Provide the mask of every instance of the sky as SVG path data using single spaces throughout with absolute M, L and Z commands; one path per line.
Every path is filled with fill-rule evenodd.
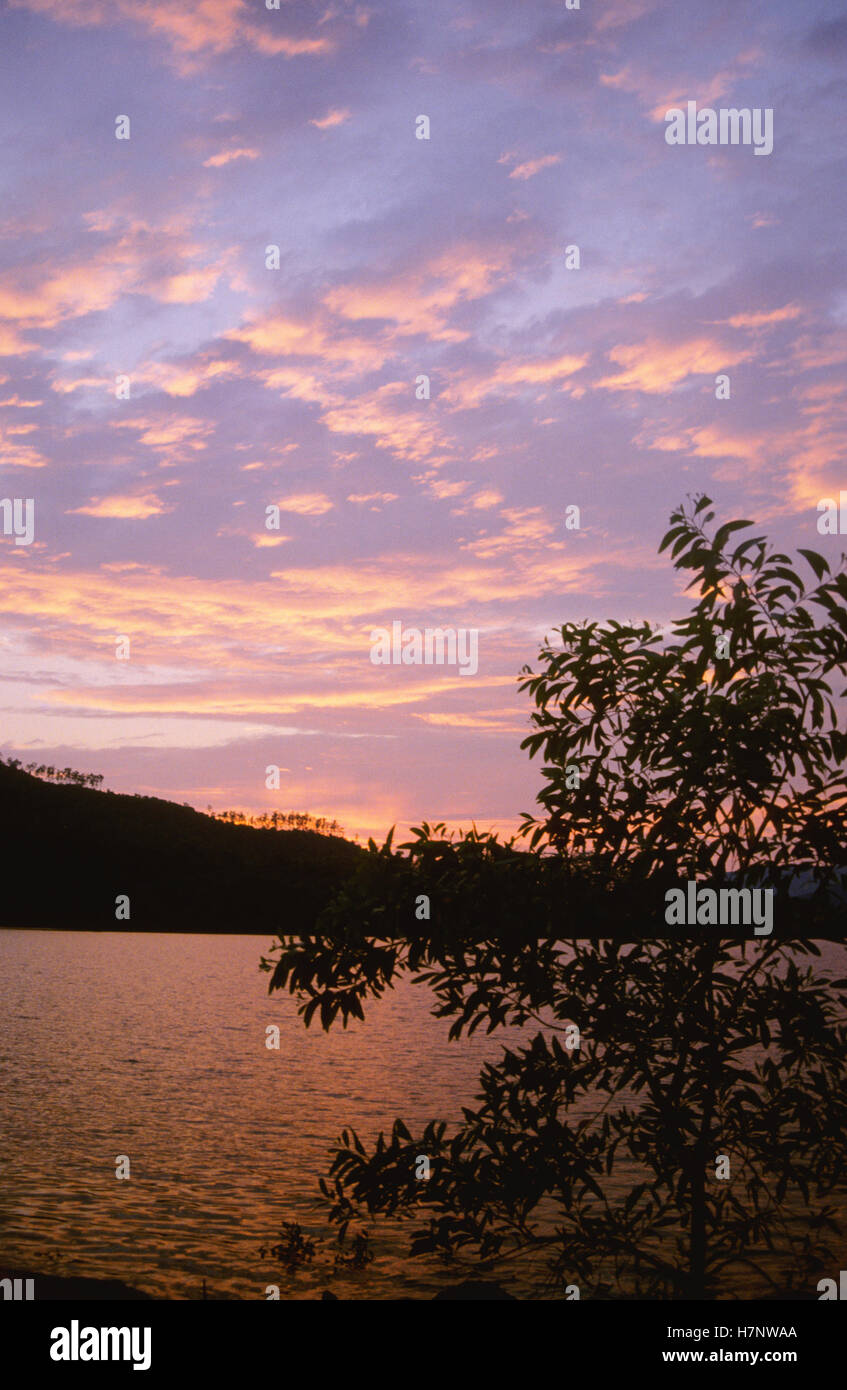
M 540 789 L 540 771 L 520 748 L 532 708 L 516 677 L 555 626 L 580 620 L 669 620 L 686 611 L 685 580 L 657 550 L 673 507 L 705 489 L 722 519 L 753 517 L 784 547 L 812 546 L 836 560 L 844 542 L 817 534 L 819 500 L 847 488 L 843 443 L 847 407 L 846 6 L 828 1 L 580 0 L 403 0 L 267 4 L 257 0 L 12 0 L 0 9 L 0 100 L 4 133 L 0 225 L 0 495 L 34 502 L 33 543 L 0 532 L 0 749 L 5 755 L 105 774 L 105 786 L 217 809 L 303 811 L 335 817 L 350 835 L 377 835 L 424 820 L 510 831 Z M 667 144 L 665 112 L 685 105 L 773 110 L 773 147 Z M 478 632 L 478 668 L 372 662 L 373 631 L 396 624 Z

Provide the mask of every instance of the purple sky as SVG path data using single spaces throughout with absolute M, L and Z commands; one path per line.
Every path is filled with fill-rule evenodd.
M 836 559 L 844 542 L 817 534 L 817 501 L 847 487 L 842 447 L 847 391 L 847 258 L 844 251 L 847 17 L 840 2 L 583 0 L 580 8 L 503 0 L 304 4 L 253 0 L 13 0 L 0 11 L 4 159 L 0 237 L 0 430 L 3 497 L 35 498 L 35 542 L 0 535 L 0 747 L 5 754 L 105 773 L 107 786 L 206 805 L 335 815 L 352 835 L 428 819 L 509 828 L 533 804 L 539 773 L 520 749 L 531 706 L 514 679 L 552 626 L 574 619 L 669 619 L 686 608 L 682 580 L 656 551 L 671 508 L 693 490 L 709 490 L 721 518 L 752 516 L 785 546 L 812 546 Z M 774 149 L 667 145 L 664 111 L 689 100 L 715 107 L 773 108 Z M 372 665 L 370 630 L 392 625 L 479 629 L 479 672 L 463 678 L 455 667 Z M 716 374 L 731 376 L 731 399 L 715 399 Z M 280 791 L 265 790 L 266 765 L 281 767 Z M 130 637 L 131 660 L 115 660 L 116 637 Z M 279 531 L 264 528 L 268 505 L 281 507 Z M 115 139 L 117 116 L 130 116 L 130 140 Z M 431 399 L 415 399 L 418 375 L 430 376 Z M 580 507 L 580 530 L 565 529 L 567 506 Z M 266 246 L 279 245 L 280 269 L 266 269 Z M 130 377 L 130 399 L 116 399 L 116 376 Z M 566 246 L 579 246 L 580 269 L 566 269 Z M 418 116 L 429 116 L 431 139 L 415 138 Z

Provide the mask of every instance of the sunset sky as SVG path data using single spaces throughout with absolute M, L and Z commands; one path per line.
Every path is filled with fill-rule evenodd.
M 691 491 L 709 490 L 721 518 L 752 516 L 785 546 L 812 546 L 836 560 L 845 541 L 817 535 L 817 501 L 847 488 L 843 448 L 847 393 L 847 280 L 845 183 L 847 20 L 841 0 L 585 0 L 573 11 L 561 0 L 322 0 L 267 9 L 263 0 L 10 0 L 0 12 L 3 185 L 0 212 L 0 493 L 36 501 L 33 545 L 0 534 L 0 751 L 104 774 L 107 787 L 218 808 L 310 810 L 362 836 L 425 819 L 510 828 L 533 803 L 540 773 L 519 749 L 531 706 L 514 679 L 552 626 L 580 618 L 668 620 L 684 609 L 683 581 L 656 551 L 671 509 Z M 479 670 L 371 665 L 370 630 L 394 623 L 479 629 Z M 691 99 L 701 106 L 773 108 L 774 148 L 668 146 L 664 112 Z M 716 374 L 730 374 L 731 399 L 715 399 Z M 282 768 L 279 792 L 265 790 L 265 767 Z M 130 637 L 131 660 L 115 660 L 116 637 Z M 431 377 L 431 400 L 415 399 L 418 375 Z M 565 529 L 567 506 L 580 506 L 581 530 Z M 268 505 L 281 507 L 279 531 L 264 528 Z M 130 117 L 131 139 L 115 139 L 117 116 Z M 566 269 L 566 246 L 579 246 L 580 269 Z M 130 378 L 130 400 L 115 398 L 117 376 Z M 430 118 L 430 140 L 415 138 L 419 115 Z M 276 244 L 281 268 L 266 269 L 266 246 Z

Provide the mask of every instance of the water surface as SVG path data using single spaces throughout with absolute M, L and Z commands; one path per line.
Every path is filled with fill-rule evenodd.
M 204 1278 L 212 1297 L 263 1298 L 268 1283 L 278 1283 L 282 1296 L 313 1297 L 328 1286 L 342 1297 L 429 1296 L 462 1274 L 445 1273 L 437 1261 L 408 1260 L 406 1234 L 380 1222 L 371 1235 L 377 1258 L 363 1273 L 334 1273 L 331 1229 L 315 1203 L 318 1176 L 327 1171 L 332 1142 L 351 1123 L 367 1142 L 401 1115 L 413 1131 L 431 1118 L 457 1121 L 476 1093 L 480 1065 L 528 1034 L 516 1029 L 447 1043 L 449 1020 L 434 1020 L 430 991 L 404 979 L 346 1029 L 304 1029 L 291 995 L 267 995 L 268 978 L 257 966 L 271 944 L 266 936 L 0 931 L 0 993 L 2 1088 L 0 1251 L 5 1262 L 52 1272 L 116 1278 L 159 1297 L 198 1298 Z M 320 1244 L 321 1259 L 290 1276 L 257 1251 L 274 1238 L 282 1220 L 297 1220 Z M 116 1156 L 130 1156 L 131 1180 L 115 1180 Z M 267 1024 L 281 1029 L 280 1051 L 265 1047 Z M 826 963 L 835 968 L 844 948 L 822 945 Z M 629 1186 L 625 1167 L 610 1180 L 611 1193 Z M 531 1293 L 531 1285 L 518 1279 L 516 1292 Z

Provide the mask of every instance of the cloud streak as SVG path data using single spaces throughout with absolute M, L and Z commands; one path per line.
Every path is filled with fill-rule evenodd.
M 53 747 L 126 789 L 268 810 L 263 766 L 284 757 L 299 806 L 353 819 L 347 829 L 380 833 L 393 819 L 460 818 L 507 826 L 537 790 L 537 772 L 518 747 L 530 713 L 515 678 L 557 623 L 643 615 L 665 622 L 684 605 L 679 578 L 655 552 L 672 505 L 704 488 L 725 517 L 754 515 L 784 547 L 817 545 L 816 500 L 844 488 L 847 271 L 842 242 L 847 206 L 838 162 L 846 128 L 834 71 L 840 40 L 825 3 L 753 5 L 743 23 L 688 0 L 620 0 L 580 10 L 507 4 L 420 7 L 284 3 L 278 11 L 247 0 L 13 0 L 0 14 L 8 191 L 0 221 L 0 437 L 4 495 L 35 498 L 35 543 L 22 548 L 0 535 L 0 710 L 16 749 Z M 684 100 L 775 108 L 777 140 L 768 161 L 740 149 L 669 149 L 661 135 L 664 110 Z M 370 665 L 368 632 L 392 622 L 479 630 L 480 674 Z M 131 116 L 131 139 L 115 140 L 115 117 Z M 115 659 L 117 635 L 131 637 L 131 661 Z M 430 116 L 430 140 L 416 138 L 419 114 Z

